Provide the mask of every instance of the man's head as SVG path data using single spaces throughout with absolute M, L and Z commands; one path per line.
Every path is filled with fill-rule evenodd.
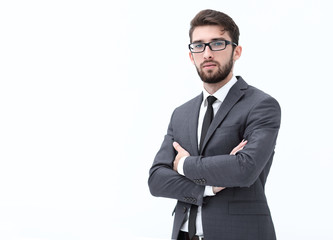
M 192 44 L 192 35 L 195 28 L 201 26 L 211 25 L 215 25 L 220 26 L 222 31 L 224 31 L 228 32 L 228 33 L 231 38 L 232 42 L 236 43 L 238 46 L 239 37 L 240 33 L 238 27 L 231 17 L 230 17 L 226 14 L 218 11 L 207 9 L 208 10 L 203 10 L 198 13 L 192 20 L 190 24 L 190 28 L 189 33 L 190 41 Z
M 191 44 L 189 45 L 190 51 L 190 56 L 191 60 L 195 65 L 199 75 L 204 83 L 210 84 L 214 84 L 218 83 L 220 88 L 222 86 L 231 79 L 234 62 L 240 57 L 242 48 L 238 46 L 239 30 L 237 26 L 229 16 L 221 12 L 210 10 L 203 10 L 197 14 L 191 22 L 190 37 Z

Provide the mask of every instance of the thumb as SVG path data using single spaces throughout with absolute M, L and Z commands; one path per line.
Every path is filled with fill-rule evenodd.
M 173 146 L 176 151 L 179 152 L 183 150 L 183 149 L 178 142 L 173 142 Z

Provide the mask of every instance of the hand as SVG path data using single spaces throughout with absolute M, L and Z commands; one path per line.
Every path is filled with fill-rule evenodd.
M 179 161 L 182 157 L 189 156 L 191 155 L 184 149 L 178 144 L 180 143 L 174 142 L 173 145 L 174 148 L 178 153 L 175 158 L 173 164 L 173 170 L 177 171 L 178 173 L 178 165 Z
M 213 187 L 213 193 L 216 194 L 226 188 L 224 187 Z
M 235 155 L 238 151 L 242 150 L 247 143 L 247 140 L 243 140 L 238 144 L 240 145 L 238 145 L 231 151 L 230 155 Z

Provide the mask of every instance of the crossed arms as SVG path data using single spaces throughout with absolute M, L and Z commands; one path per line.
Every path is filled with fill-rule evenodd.
M 233 116 L 235 119 L 244 118 L 240 123 L 244 125 L 243 138 L 247 139 L 247 142 L 242 142 L 228 154 L 205 156 L 195 156 L 191 155 L 184 146 L 174 143 L 178 136 L 184 126 L 178 126 L 182 117 L 180 110 L 175 111 L 172 118 L 166 135 L 160 149 L 155 158 L 153 165 L 150 170 L 150 176 L 148 182 L 150 190 L 152 195 L 162 197 L 177 199 L 181 201 L 188 202 L 184 199 L 192 198 L 196 200 L 194 204 L 198 205 L 202 205 L 204 192 L 206 186 L 215 186 L 214 191 L 217 192 L 226 187 L 250 187 L 259 177 L 262 174 L 267 176 L 270 165 L 274 154 L 274 150 L 280 124 L 280 108 L 276 100 L 270 97 L 264 97 L 246 112 L 242 106 L 239 107 L 242 115 Z M 179 160 L 186 155 L 184 163 L 184 176 L 177 172 Z M 226 138 L 222 141 L 228 141 L 228 136 L 222 135 Z M 232 116 L 229 116 L 233 122 Z M 214 144 L 218 144 L 218 142 L 209 144 Z M 204 181 L 195 181 L 199 179 Z M 182 142 L 183 145 L 188 143 Z M 233 143 L 237 145 L 237 141 Z
M 183 148 L 181 146 L 178 142 L 173 142 L 173 146 L 174 148 L 177 152 L 177 154 L 174 160 L 173 165 L 173 170 L 177 172 L 178 172 L 178 165 L 180 160 L 184 158 L 182 157 L 187 157 L 191 155 Z M 230 153 L 230 155 L 234 155 L 239 151 L 243 149 L 247 142 L 247 140 L 244 140 L 238 144 Z M 224 189 L 225 189 L 225 187 L 221 187 L 213 186 L 213 193 L 215 194 L 219 192 Z

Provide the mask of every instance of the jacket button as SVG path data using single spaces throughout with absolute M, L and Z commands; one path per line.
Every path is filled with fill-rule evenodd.
M 183 207 L 183 213 L 186 213 L 187 212 L 187 208 L 185 207 Z

